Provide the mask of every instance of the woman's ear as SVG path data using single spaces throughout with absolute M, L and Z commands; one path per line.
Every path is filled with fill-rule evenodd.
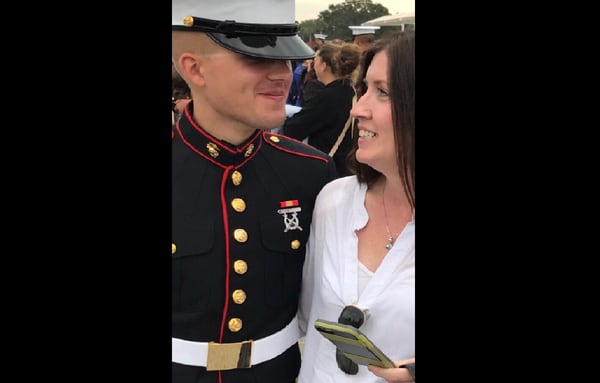
M 318 63 L 315 61 L 313 65 L 318 65 L 319 69 L 321 72 L 325 72 L 327 68 L 327 64 L 322 60 L 321 59 L 319 63 Z

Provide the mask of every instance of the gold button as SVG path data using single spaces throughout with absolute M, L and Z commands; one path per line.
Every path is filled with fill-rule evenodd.
M 243 178 L 241 173 L 237 171 L 234 171 L 231 176 L 232 181 L 235 186 L 237 186 L 241 184 Z
M 246 298 L 246 294 L 244 290 L 241 289 L 237 289 L 233 291 L 232 295 L 233 301 L 237 304 L 241 304 L 245 302 Z
M 176 250 L 176 246 L 173 242 L 172 244 L 172 255 L 175 254 Z
M 183 20 L 183 22 L 184 26 L 189 27 L 193 26 L 194 22 L 194 20 L 192 16 L 185 16 Z
M 237 332 L 241 330 L 242 326 L 242 320 L 239 318 L 233 318 L 229 320 L 228 325 L 229 330 L 233 332 Z
M 280 141 L 279 137 L 275 136 L 270 136 L 270 140 L 273 142 L 278 143 Z
M 234 237 L 237 242 L 239 242 L 243 243 L 247 241 L 248 237 L 247 232 L 243 229 L 236 229 L 234 232 Z
M 295 250 L 296 249 L 300 248 L 301 242 L 297 240 L 293 240 L 291 243 L 291 248 Z
M 241 275 L 246 273 L 247 271 L 247 264 L 245 261 L 241 260 L 236 260 L 234 263 L 234 270 L 236 273 Z
M 240 198 L 235 198 L 231 201 L 231 205 L 236 212 L 242 212 L 246 209 L 246 205 L 244 200 Z

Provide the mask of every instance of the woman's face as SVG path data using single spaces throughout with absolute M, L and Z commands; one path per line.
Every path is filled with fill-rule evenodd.
M 326 66 L 325 62 L 321 59 L 320 54 L 319 56 L 318 52 L 314 59 L 313 65 L 313 69 L 317 78 L 318 79 L 322 81 L 322 77 L 325 70 Z
M 357 161 L 364 163 L 383 173 L 389 171 L 396 166 L 396 151 L 394 135 L 394 128 L 392 118 L 391 101 L 389 97 L 388 66 L 388 56 L 384 50 L 375 55 L 366 73 L 365 80 L 367 91 L 359 99 L 351 111 L 351 115 L 358 120 L 358 129 L 359 135 L 356 156 Z

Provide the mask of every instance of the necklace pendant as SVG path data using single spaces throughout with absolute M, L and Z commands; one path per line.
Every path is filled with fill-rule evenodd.
M 392 248 L 393 244 L 393 239 L 390 235 L 390 238 L 389 236 L 387 242 L 385 246 L 387 250 L 390 250 Z

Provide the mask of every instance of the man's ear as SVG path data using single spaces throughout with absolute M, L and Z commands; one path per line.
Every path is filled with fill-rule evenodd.
M 199 55 L 191 53 L 183 53 L 179 59 L 179 64 L 180 70 L 182 75 L 188 82 L 200 87 L 205 85 L 205 77 L 202 58 Z

